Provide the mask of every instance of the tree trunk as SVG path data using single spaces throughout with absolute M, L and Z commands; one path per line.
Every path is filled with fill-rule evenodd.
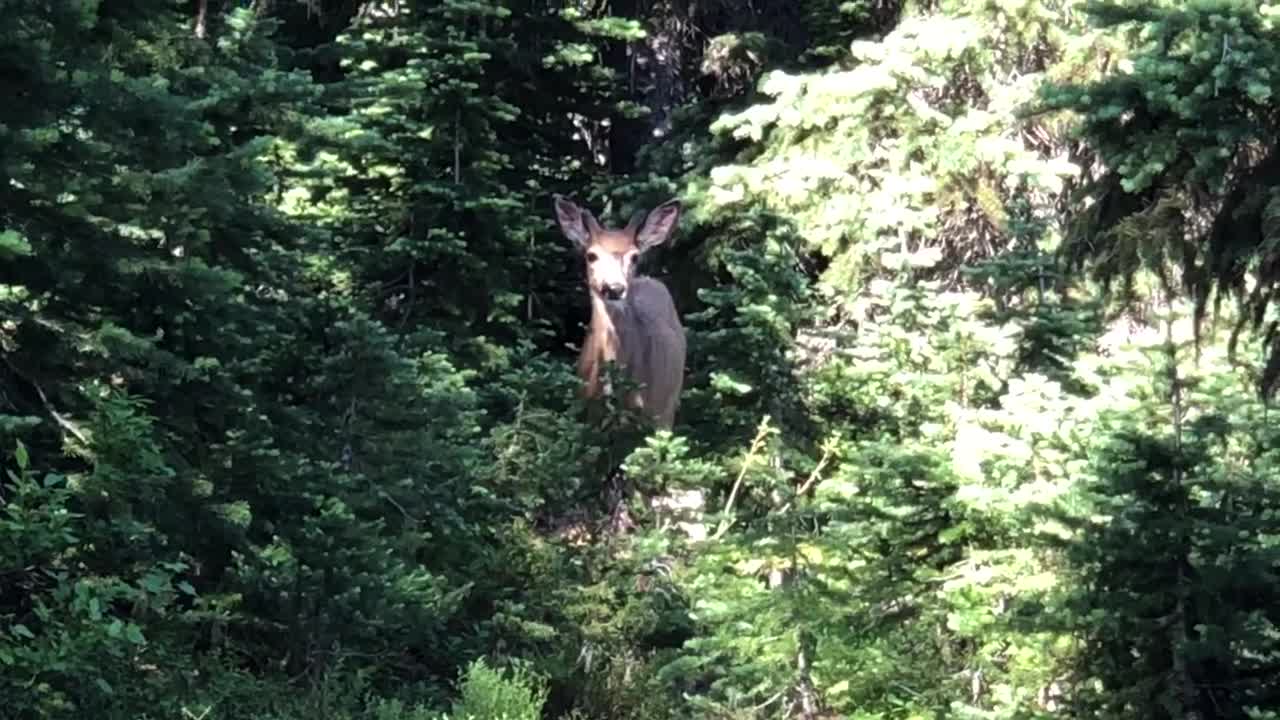
M 611 171 L 616 174 L 629 174 L 635 170 L 637 154 L 646 142 L 648 120 L 644 118 L 626 118 L 620 115 L 612 119 L 609 135 L 609 159 Z M 635 69 L 635 43 L 622 40 L 612 40 L 607 45 L 605 62 L 614 72 L 617 79 L 623 85 L 621 94 L 629 100 L 638 101 L 643 97 Z M 613 0 L 610 13 L 616 17 L 646 21 L 641 13 L 640 0 Z
M 208 0 L 198 0 L 197 5 L 194 32 L 196 38 L 202 40 L 206 38 L 208 33 Z

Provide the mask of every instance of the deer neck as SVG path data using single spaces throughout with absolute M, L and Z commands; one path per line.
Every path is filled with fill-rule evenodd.
M 619 303 L 609 303 L 592 293 L 591 343 L 594 347 L 593 369 L 598 387 L 606 396 L 611 395 L 613 391 L 610 382 L 598 376 L 608 362 L 621 362 L 626 358 L 625 343 L 630 340 L 628 336 L 630 306 L 627 302 Z
M 610 303 L 593 294 L 592 303 L 591 331 L 597 344 L 602 362 L 616 361 L 621 353 L 621 349 L 627 317 L 627 305 Z

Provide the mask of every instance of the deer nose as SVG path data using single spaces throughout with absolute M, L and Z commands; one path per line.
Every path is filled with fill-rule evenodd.
M 606 299 L 611 300 L 618 300 L 622 299 L 626 291 L 626 285 L 619 283 L 604 284 L 603 291 Z

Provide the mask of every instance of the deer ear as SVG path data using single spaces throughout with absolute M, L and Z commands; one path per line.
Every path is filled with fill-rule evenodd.
M 641 209 L 634 212 L 625 228 L 626 232 L 634 236 L 649 213 L 642 209 Z
M 586 248 L 590 243 L 590 234 L 587 228 L 587 214 L 573 202 L 558 194 L 554 196 L 554 206 L 558 223 L 565 236 L 581 248 Z
M 646 217 L 636 236 L 636 245 L 642 251 L 646 251 L 664 243 L 669 239 L 677 224 L 682 209 L 679 200 L 673 199 L 653 209 Z

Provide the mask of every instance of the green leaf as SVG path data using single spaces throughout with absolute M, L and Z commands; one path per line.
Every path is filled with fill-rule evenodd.
M 730 395 L 745 396 L 752 392 L 752 386 L 746 383 L 738 381 L 726 374 L 722 373 L 714 373 L 712 377 L 712 387 L 721 392 Z
M 147 574 L 140 580 L 140 584 L 143 589 L 149 593 L 154 594 L 160 594 L 166 592 L 170 587 L 170 581 L 169 577 L 159 573 L 152 572 Z
M 33 251 L 31 246 L 27 239 L 14 230 L 5 230 L 0 232 L 0 259 L 6 259 L 31 255 Z
M 15 458 L 20 471 L 26 471 L 29 466 L 29 457 L 28 452 L 24 444 L 21 440 L 18 440 L 16 449 L 15 450 Z

